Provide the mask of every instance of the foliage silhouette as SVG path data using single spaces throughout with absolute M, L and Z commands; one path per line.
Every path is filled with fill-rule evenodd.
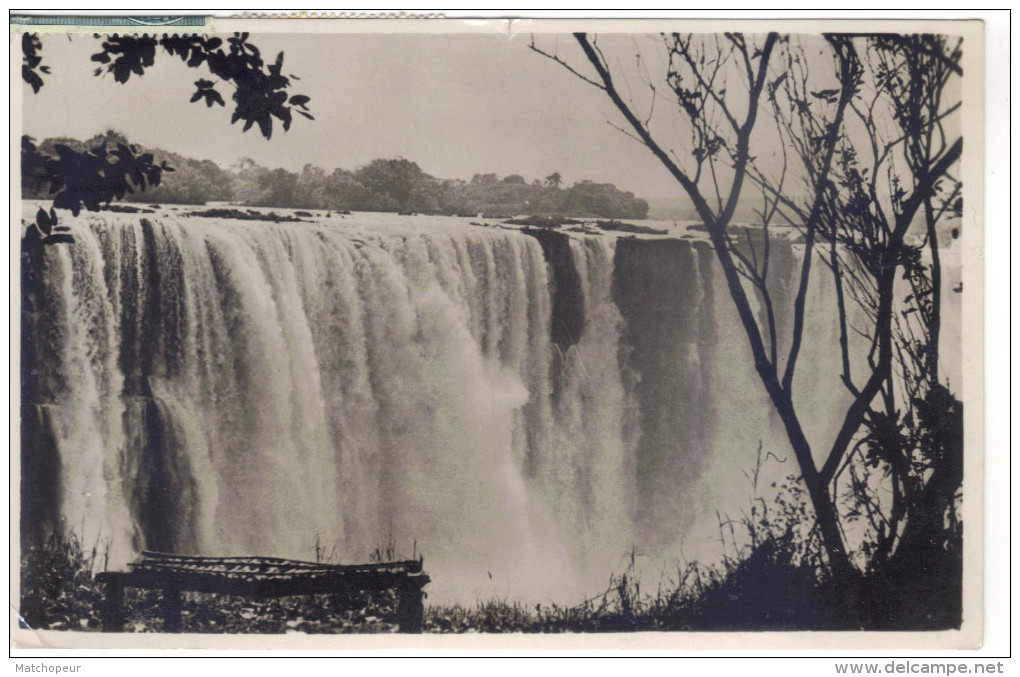
M 152 153 L 140 153 L 136 146 L 117 143 L 112 149 L 104 142 L 82 153 L 62 144 L 55 144 L 56 158 L 38 152 L 32 137 L 22 136 L 22 171 L 29 184 L 48 185 L 48 192 L 53 194 L 53 208 L 67 209 L 77 216 L 83 207 L 91 211 L 98 211 L 102 205 L 121 199 L 136 189 L 143 191 L 149 186 L 159 186 L 163 172 L 173 172 L 173 168 L 165 163 L 157 164 Z
M 294 112 L 313 120 L 308 108 L 309 96 L 284 92 L 296 76 L 282 76 L 284 53 L 280 52 L 273 63 L 265 64 L 259 49 L 248 41 L 248 33 L 236 33 L 224 42 L 222 38 L 193 35 L 94 36 L 102 41 L 100 51 L 92 55 L 91 60 L 100 64 L 94 75 L 112 74 L 116 82 L 124 84 L 134 75 L 142 76 L 153 64 L 160 49 L 169 55 L 178 57 L 190 68 L 206 66 L 211 74 L 234 87 L 232 124 L 243 120 L 243 132 L 257 125 L 261 134 L 268 140 L 272 135 L 274 118 L 280 121 L 285 132 L 290 129 Z M 53 196 L 53 207 L 79 214 L 82 208 L 97 212 L 101 206 L 147 188 L 159 186 L 164 173 L 175 171 L 166 161 L 156 163 L 151 152 L 140 153 L 134 145 L 118 142 L 109 147 L 105 141 L 84 151 L 76 150 L 65 144 L 55 144 L 56 157 L 40 153 L 32 138 L 22 136 L 22 183 L 29 191 L 43 189 Z M 45 83 L 37 71 L 48 74 L 50 69 L 42 64 L 42 42 L 36 34 L 24 33 L 22 37 L 23 64 L 21 77 L 37 94 Z M 190 102 L 204 101 L 207 107 L 226 105 L 214 82 L 203 78 L 196 81 Z M 49 214 L 38 215 L 34 225 L 42 234 L 44 244 L 73 241 L 69 234 L 52 232 L 58 219 L 52 209 Z
M 154 62 L 159 49 L 171 56 L 176 56 L 189 67 L 198 68 L 204 65 L 212 75 L 232 85 L 235 90 L 231 97 L 235 107 L 230 122 L 244 121 L 243 132 L 256 125 L 267 140 L 273 136 L 273 117 L 280 121 L 285 132 L 290 129 L 294 112 L 314 121 L 308 107 L 310 97 L 300 94 L 288 95 L 286 91 L 295 76 L 282 75 L 284 56 L 282 50 L 272 63 L 265 63 L 257 46 L 248 41 L 249 33 L 234 33 L 225 41 L 218 37 L 166 35 L 159 37 L 147 35 L 135 36 L 108 36 L 102 41 L 101 50 L 90 58 L 102 65 L 94 71 L 96 75 L 111 74 L 118 83 L 127 83 L 133 74 L 141 76 Z M 209 107 L 226 105 L 222 96 L 215 88 L 216 82 L 200 78 L 195 83 L 196 89 L 189 100 L 193 103 L 202 100 Z
M 23 54 L 22 77 L 24 81 L 32 87 L 34 93 L 38 93 L 44 83 L 42 78 L 37 71 L 48 75 L 50 71 L 48 66 L 42 65 L 42 58 L 38 53 L 41 49 L 41 42 L 37 34 L 24 33 L 22 37 L 22 50 Z

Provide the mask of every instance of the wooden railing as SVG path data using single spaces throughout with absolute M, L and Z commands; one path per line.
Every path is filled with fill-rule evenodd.
M 394 590 L 397 598 L 397 620 L 400 632 L 421 633 L 424 587 L 430 580 L 423 570 L 422 560 L 352 565 L 336 565 L 268 557 L 216 557 L 192 556 L 143 551 L 139 560 L 129 564 L 129 571 L 110 571 L 100 573 L 94 578 L 104 591 L 100 615 L 104 631 L 119 632 L 125 627 L 124 589 L 129 587 L 161 590 L 165 632 L 182 632 L 182 592 L 210 593 L 260 598 L 274 598 L 294 595 L 337 594 L 350 595 L 355 593 Z

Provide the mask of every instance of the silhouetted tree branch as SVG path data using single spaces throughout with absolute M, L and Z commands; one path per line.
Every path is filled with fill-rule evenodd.
M 941 100 L 950 77 L 960 75 L 960 48 L 937 36 L 825 35 L 832 70 L 820 59 L 809 58 L 789 37 L 772 34 L 755 39 L 729 32 L 721 36 L 663 35 L 669 65 L 664 80 L 675 98 L 676 112 L 691 131 L 688 170 L 623 96 L 607 59 L 588 34 L 574 35 L 594 75 L 586 75 L 562 57 L 533 48 L 606 93 L 632 131 L 680 184 L 706 227 L 749 342 L 757 372 L 783 422 L 809 494 L 834 575 L 848 582 L 853 576 L 836 504 L 834 483 L 848 468 L 851 493 L 887 555 L 916 514 L 924 473 L 909 462 L 910 449 L 952 445 L 921 440 L 920 411 L 933 396 L 945 412 L 947 392 L 937 378 L 940 273 L 936 221 L 958 206 L 958 183 L 949 174 L 962 153 L 962 140 L 948 133 L 945 123 L 960 107 L 958 102 L 944 105 Z M 807 293 L 816 255 L 835 279 L 841 382 L 853 398 L 819 468 L 802 428 L 792 394 L 797 360 L 804 340 Z M 770 248 L 769 222 L 779 214 L 802 232 L 805 246 L 792 307 L 793 328 L 780 370 L 773 292 L 768 283 Z M 731 226 L 745 178 L 758 186 L 764 201 L 759 238 Z M 853 459 L 881 463 L 895 477 L 891 509 L 872 499 L 865 473 Z M 767 170 L 750 153 L 755 133 L 782 149 L 782 164 Z M 931 266 L 919 263 L 919 248 L 904 241 L 919 212 L 924 218 Z M 855 383 L 850 335 L 863 337 L 870 347 L 864 354 L 865 379 Z M 808 190 L 790 188 L 787 151 L 798 161 L 797 174 Z M 862 166 L 854 139 L 862 136 L 872 158 L 869 167 Z M 759 103 L 764 99 L 771 105 L 772 122 L 759 125 Z M 749 288 L 765 308 L 761 320 L 750 310 Z M 898 298 L 897 279 L 909 279 L 914 295 Z M 906 400 L 897 396 L 898 379 L 914 384 Z M 903 317 L 921 316 L 921 327 L 904 328 Z M 865 318 L 862 326 L 850 320 L 851 303 Z M 904 433 L 882 434 L 883 420 Z M 713 208 L 702 185 L 706 182 L 717 206 Z M 895 132 L 882 138 L 891 122 Z M 918 389 L 918 378 L 931 385 Z M 903 410 L 916 412 L 904 420 Z
M 95 75 L 112 74 L 116 82 L 127 83 L 132 74 L 141 75 L 153 65 L 159 49 L 171 56 L 175 56 L 192 68 L 206 67 L 211 74 L 235 87 L 231 97 L 235 107 L 230 122 L 244 121 L 243 132 L 257 124 L 262 135 L 270 140 L 273 129 L 273 117 L 281 121 L 284 131 L 289 130 L 294 113 L 314 119 L 308 111 L 309 97 L 301 94 L 288 95 L 285 90 L 289 88 L 293 77 L 282 75 L 284 56 L 282 50 L 271 63 L 266 63 L 257 47 L 248 41 L 249 33 L 235 33 L 225 41 L 219 37 L 167 35 L 109 36 L 101 43 L 101 50 L 92 56 L 92 60 L 101 64 L 95 71 Z M 201 79 L 195 82 L 196 90 L 191 97 L 190 102 L 205 101 L 207 107 L 226 104 L 212 81 Z
M 282 75 L 284 53 L 280 52 L 272 63 L 265 63 L 259 49 L 248 41 L 248 33 L 236 33 L 226 39 L 195 35 L 95 35 L 102 40 L 100 51 L 92 55 L 91 60 L 101 64 L 93 73 L 98 76 L 111 73 L 116 81 L 123 84 L 133 75 L 141 76 L 152 66 L 159 51 L 180 58 L 190 69 L 205 66 L 212 75 L 233 86 L 232 100 L 235 106 L 230 122 L 244 121 L 243 132 L 255 125 L 266 139 L 271 139 L 274 118 L 280 121 L 284 130 L 289 130 L 294 113 L 315 120 L 308 110 L 309 97 L 301 94 L 288 95 L 286 91 L 295 77 Z M 46 186 L 56 209 L 69 209 L 76 216 L 82 208 L 94 211 L 137 190 L 159 185 L 163 172 L 174 171 L 167 163 L 156 164 L 151 153 L 139 153 L 135 147 L 121 143 L 111 149 L 104 143 L 81 153 L 65 145 L 56 145 L 57 158 L 39 153 L 31 137 L 22 138 L 22 178 L 29 185 Z M 42 43 L 37 35 L 26 33 L 22 36 L 23 65 L 22 78 L 37 94 L 45 84 L 37 71 L 48 74 L 49 68 L 42 65 Z M 198 79 L 190 102 L 204 101 L 208 107 L 226 104 L 212 80 Z M 44 244 L 73 241 L 70 236 L 55 238 L 52 233 L 57 222 L 56 214 L 52 211 L 38 214 L 34 226 L 44 235 L 39 240 Z

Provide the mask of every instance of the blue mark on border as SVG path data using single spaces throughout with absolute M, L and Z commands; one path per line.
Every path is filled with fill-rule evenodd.
M 205 27 L 208 17 L 195 15 L 183 16 L 66 16 L 49 15 L 20 16 L 10 16 L 10 24 L 14 25 L 37 26 L 78 26 L 102 28 L 107 27 L 175 27 L 179 26 L 194 27 Z

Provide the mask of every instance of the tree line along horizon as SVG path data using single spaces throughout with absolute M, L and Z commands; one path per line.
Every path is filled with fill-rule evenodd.
M 509 216 L 521 214 L 640 219 L 648 217 L 649 203 L 628 191 L 622 191 L 613 184 L 582 180 L 566 187 L 558 171 L 529 183 L 522 175 L 512 174 L 502 177 L 494 173 L 475 174 L 470 181 L 438 178 L 423 171 L 416 162 L 400 157 L 375 159 L 353 171 L 337 167 L 331 171 L 307 163 L 300 173 L 261 165 L 246 157 L 225 169 L 211 160 L 200 160 L 162 149 L 145 149 L 156 161 L 173 167 L 173 173 L 163 173 L 161 183 L 123 195 L 122 202 L 202 205 L 211 202 L 234 202 L 259 207 L 392 212 L 407 212 L 469 216 Z M 52 137 L 37 143 L 32 137 L 23 137 L 42 157 L 57 157 L 59 145 L 83 154 L 96 147 L 133 146 L 122 133 L 108 130 L 85 141 L 66 137 Z M 23 165 L 22 197 L 26 199 L 48 199 L 54 197 L 48 181 Z

